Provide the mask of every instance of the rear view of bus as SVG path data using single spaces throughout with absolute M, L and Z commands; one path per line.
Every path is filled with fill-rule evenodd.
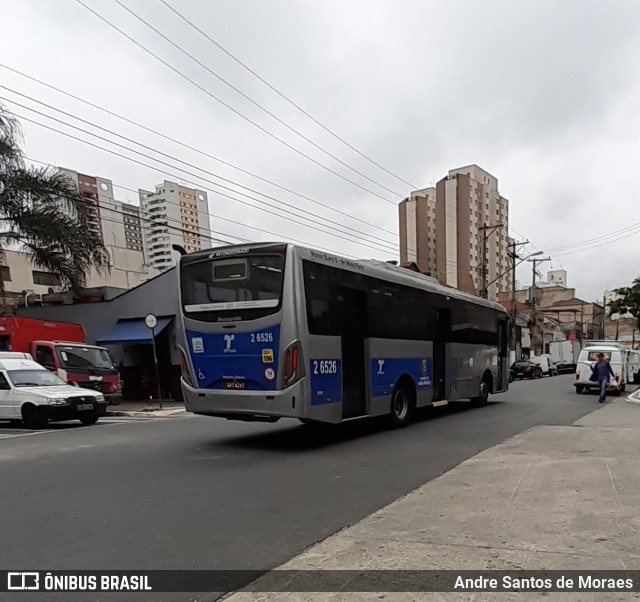
M 296 401 L 300 404 L 303 399 L 303 365 L 299 346 L 295 340 L 293 277 L 293 270 L 288 268 L 288 245 L 259 244 L 207 250 L 182 256 L 179 265 L 180 294 L 179 301 L 181 305 L 178 347 L 181 356 L 183 389 L 187 409 L 193 413 L 239 419 L 275 421 L 278 417 L 296 415 Z

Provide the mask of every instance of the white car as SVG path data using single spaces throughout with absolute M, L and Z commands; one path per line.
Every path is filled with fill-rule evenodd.
M 21 421 L 30 429 L 44 428 L 49 421 L 60 421 L 78 419 L 85 425 L 95 424 L 100 417 L 105 415 L 107 405 L 104 395 L 93 390 L 85 389 L 70 385 L 32 359 L 29 354 L 13 352 L 0 352 L 0 420 Z

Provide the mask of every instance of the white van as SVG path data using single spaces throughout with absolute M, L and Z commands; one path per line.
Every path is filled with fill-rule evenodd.
M 628 350 L 628 365 L 627 382 L 631 383 L 640 384 L 640 350 Z
M 104 395 L 96 391 L 69 385 L 55 374 L 33 361 L 30 354 L 14 352 L 0 352 L 0 420 L 21 421 L 30 429 L 44 428 L 49 421 L 58 421 L 78 419 L 85 425 L 94 424 L 100 417 L 105 415 L 107 406 Z
M 597 389 L 597 383 L 590 380 L 592 373 L 592 367 L 598 360 L 598 356 L 601 352 L 609 362 L 616 378 L 611 380 L 607 389 L 619 393 L 625 390 L 627 370 L 627 351 L 619 345 L 612 342 L 612 344 L 606 344 L 590 345 L 583 348 L 579 355 L 574 385 L 577 393 L 587 392 L 592 388 Z

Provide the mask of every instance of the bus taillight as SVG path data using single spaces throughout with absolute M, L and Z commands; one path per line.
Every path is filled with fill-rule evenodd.
M 304 372 L 300 363 L 300 358 L 301 352 L 299 343 L 295 343 L 286 349 L 285 353 L 284 374 L 284 382 L 285 386 L 291 385 L 302 377 Z
M 182 377 L 185 382 L 191 386 L 194 386 L 191 377 L 188 365 L 187 359 L 183 350 L 178 347 L 178 352 Z

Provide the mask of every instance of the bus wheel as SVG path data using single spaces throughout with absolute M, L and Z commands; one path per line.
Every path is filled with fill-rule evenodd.
M 486 375 L 482 378 L 479 389 L 479 395 L 471 399 L 471 404 L 475 407 L 479 407 L 487 405 L 489 395 L 490 387 L 490 383 Z
M 409 424 L 412 418 L 415 407 L 415 397 L 413 389 L 407 383 L 401 380 L 396 386 L 392 398 L 391 403 L 390 414 L 388 420 L 390 428 L 400 428 Z

